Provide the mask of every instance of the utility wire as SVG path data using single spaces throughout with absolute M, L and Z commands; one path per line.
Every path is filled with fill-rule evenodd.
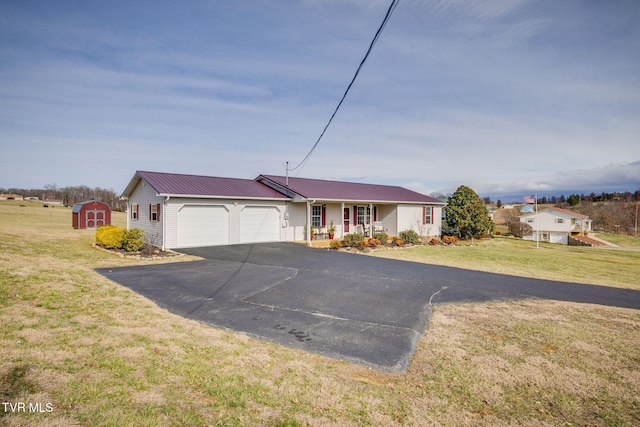
M 360 63 L 352 79 L 334 111 L 317 140 L 303 160 L 296 166 L 287 171 L 293 171 L 304 166 L 309 159 L 321 140 L 341 106 L 362 68 L 377 41 L 390 18 L 397 5 L 400 0 L 393 0 L 387 11 L 385 16 L 374 37 L 364 57 Z

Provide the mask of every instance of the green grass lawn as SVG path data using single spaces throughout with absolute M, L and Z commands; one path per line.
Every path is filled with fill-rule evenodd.
M 634 310 L 552 301 L 521 301 L 435 306 L 426 335 L 421 339 L 406 374 L 390 374 L 257 340 L 172 315 L 141 296 L 96 274 L 94 268 L 159 262 L 125 259 L 92 248 L 93 231 L 71 229 L 71 209 L 0 203 L 0 400 L 15 405 L 20 403 L 44 410 L 12 412 L 0 407 L 0 426 L 204 426 L 208 425 L 323 426 L 461 426 L 465 425 L 532 426 L 631 426 L 640 424 L 640 314 Z M 487 265 L 516 274 L 539 274 L 550 261 L 546 254 L 574 254 L 566 249 L 547 248 L 536 250 L 520 242 L 495 239 L 470 247 L 444 247 L 389 251 L 402 259 L 447 260 L 466 268 Z M 625 269 L 638 260 L 624 251 L 576 251 L 582 262 L 566 269 L 567 261 L 549 266 L 555 279 L 575 281 L 611 267 Z M 601 280 L 632 288 L 632 275 L 614 273 Z M 124 225 L 125 214 L 114 212 L 114 223 Z M 584 275 L 579 270 L 594 263 L 592 273 Z M 532 265 L 516 270 L 524 261 Z
M 640 237 L 629 236 L 621 235 L 606 233 L 597 233 L 596 236 L 597 237 L 615 244 L 620 246 L 624 248 L 640 249 Z
M 607 248 L 574 247 L 556 244 L 542 244 L 537 248 L 535 242 L 511 238 L 493 238 L 474 241 L 473 245 L 466 241 L 454 246 L 418 246 L 413 248 L 398 250 L 381 250 L 373 252 L 373 256 L 413 261 L 520 276 L 636 289 L 640 289 L 640 251 L 624 250 L 615 250 Z

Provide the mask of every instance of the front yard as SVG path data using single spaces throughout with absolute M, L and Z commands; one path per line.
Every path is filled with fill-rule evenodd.
M 628 237 L 617 241 L 624 241 L 628 247 L 621 249 L 577 247 L 555 244 L 541 243 L 540 248 L 536 248 L 535 242 L 505 237 L 491 239 L 475 240 L 473 245 L 464 241 L 452 246 L 418 246 L 401 250 L 384 250 L 376 251 L 371 255 L 382 257 L 456 267 L 489 272 L 544 279 L 618 287 L 640 290 L 640 253 L 633 245 L 640 240 Z
M 162 262 L 121 258 L 92 248 L 93 231 L 72 230 L 70 209 L 13 206 L 0 203 L 0 366 L 0 399 L 8 404 L 0 407 L 0 424 L 12 426 L 53 425 L 277 425 L 395 426 L 536 425 L 632 426 L 640 424 L 640 314 L 634 310 L 552 301 L 505 302 L 435 306 L 427 332 L 420 341 L 407 373 L 389 374 L 256 340 L 172 315 L 144 298 L 94 273 L 96 267 Z M 373 256 L 386 256 L 544 278 L 638 288 L 639 252 L 582 248 L 551 247 L 531 248 L 531 243 L 496 238 L 469 246 L 431 247 L 373 252 Z M 19 402 L 34 410 L 16 412 Z M 115 224 L 122 225 L 125 216 L 116 213 Z

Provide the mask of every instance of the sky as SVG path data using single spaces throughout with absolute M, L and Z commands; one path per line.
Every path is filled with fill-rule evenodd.
M 100 1 L 0 1 L 0 188 L 41 188 L 46 185 L 102 187 L 121 193 L 137 170 L 208 175 L 252 179 L 261 174 L 285 175 L 285 161 L 295 168 L 317 140 L 353 76 L 392 0 Z M 398 185 L 427 194 L 453 192 L 460 185 L 469 186 L 482 196 L 640 190 L 640 2 L 636 0 L 491 0 L 480 2 L 461 0 L 401 0 L 332 123 L 305 166 L 289 172 L 290 176 Z

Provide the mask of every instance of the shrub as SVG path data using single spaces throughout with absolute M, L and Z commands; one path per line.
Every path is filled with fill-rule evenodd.
M 124 230 L 118 227 L 111 225 L 99 226 L 95 233 L 96 240 L 96 244 L 107 249 L 118 249 L 122 248 L 124 236 Z
M 378 240 L 380 241 L 382 245 L 386 245 L 389 240 L 389 236 L 386 233 L 382 232 L 378 232 L 380 233 L 375 233 L 373 234 L 373 238 Z
M 378 239 L 374 237 L 374 238 L 369 239 L 369 245 L 373 247 L 378 247 L 382 245 L 382 242 Z
M 407 243 L 410 244 L 418 244 L 420 241 L 420 237 L 416 231 L 412 230 L 406 230 L 399 233 L 399 237 Z
M 394 244 L 398 246 L 402 246 L 406 243 L 405 242 L 402 238 L 396 237 L 392 237 L 392 244 Z
M 369 239 L 367 238 L 363 238 L 363 239 L 355 243 L 357 244 L 358 249 L 363 250 L 364 248 L 369 246 Z
M 531 235 L 533 231 L 532 227 L 528 224 L 523 222 L 517 221 L 512 221 L 508 226 L 510 232 L 514 237 L 521 238 L 526 235 Z
M 337 250 L 343 247 L 343 241 L 339 239 L 335 239 L 330 241 L 330 248 L 336 250 Z
M 124 233 L 122 248 L 128 252 L 137 252 L 141 250 L 144 246 L 144 232 L 142 229 L 134 228 L 126 231 Z
M 455 244 L 457 241 L 458 240 L 456 236 L 443 236 L 442 238 L 442 242 L 445 244 L 449 245 L 450 244 Z
M 458 229 L 457 228 L 447 227 L 443 227 L 441 232 L 442 236 L 451 236 L 460 237 L 460 233 Z
M 429 241 L 429 245 L 437 245 L 438 243 L 438 239 L 434 237 L 432 237 Z
M 364 238 L 365 237 L 361 234 L 356 233 L 352 233 L 344 236 L 344 245 L 349 246 L 347 247 L 352 247 L 356 246 L 358 242 L 363 240 Z

